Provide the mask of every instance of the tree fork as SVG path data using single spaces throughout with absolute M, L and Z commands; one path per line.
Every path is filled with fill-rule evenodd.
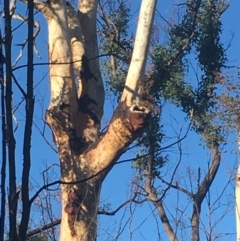
M 152 104 L 139 100 L 134 102 L 131 96 L 127 102 L 125 98 L 137 91 L 129 86 L 130 77 L 126 84 L 126 92 L 114 113 L 107 131 L 100 138 L 98 133 L 102 116 L 103 100 L 104 94 L 98 61 L 87 61 L 92 57 L 96 57 L 98 53 L 96 38 L 96 22 L 97 0 L 81 1 L 79 8 L 83 37 L 83 45 L 85 49 L 79 59 L 84 60 L 80 66 L 72 66 L 71 61 L 76 58 L 70 38 L 74 40 L 74 33 L 69 25 L 70 21 L 67 21 L 70 11 L 66 11 L 67 6 L 65 0 L 58 0 L 50 3 L 44 11 L 48 22 L 49 30 L 49 50 L 50 64 L 50 71 L 51 101 L 46 114 L 46 121 L 52 130 L 60 159 L 61 173 L 61 180 L 70 184 L 62 184 L 62 208 L 61 241 L 95 241 L 97 232 L 97 217 L 100 191 L 103 180 L 114 164 L 129 145 L 141 134 L 151 115 Z M 148 23 L 150 29 L 153 19 L 153 11 L 156 1 L 152 0 L 151 13 L 141 11 L 140 17 L 145 19 L 139 22 L 140 29 Z M 136 41 L 135 52 L 141 51 L 146 59 L 151 35 L 149 30 L 149 36 L 142 39 L 144 43 Z M 82 86 L 81 93 L 78 93 L 73 73 L 73 68 L 80 69 L 80 81 L 85 81 L 87 86 Z M 134 57 L 132 67 L 137 64 L 141 71 L 141 77 L 145 69 L 146 60 L 139 64 Z M 135 87 L 141 85 L 139 75 L 134 74 L 131 79 Z M 98 175 L 84 183 L 77 183 L 77 181 L 97 174 Z M 82 23 L 88 19 L 88 30 Z M 94 101 L 89 104 L 83 103 L 84 99 Z M 144 7 L 150 1 L 143 0 Z M 143 33 L 138 31 L 137 36 Z M 95 114 L 96 118 L 91 114 Z
M 85 240 L 94 240 L 96 236 L 96 226 L 98 209 L 99 195 L 102 183 L 108 172 L 114 163 L 125 150 L 130 143 L 141 134 L 144 128 L 148 123 L 151 114 L 150 109 L 151 105 L 144 101 L 141 106 L 133 105 L 130 109 L 123 103 L 119 105 L 114 114 L 109 127 L 105 134 L 95 143 L 82 153 L 78 154 L 71 149 L 71 134 L 67 132 L 64 114 L 56 114 L 47 112 L 46 118 L 53 131 L 56 143 L 58 147 L 61 162 L 62 180 L 70 182 L 76 181 L 84 177 L 90 176 L 96 173 L 101 173 L 97 176 L 85 183 L 77 184 L 62 184 L 62 191 L 63 198 L 62 209 L 62 225 L 68 227 L 68 235 L 65 228 L 61 236 L 64 241 L 64 235 L 75 237 L 81 237 Z M 111 148 L 108 147 L 111 143 Z

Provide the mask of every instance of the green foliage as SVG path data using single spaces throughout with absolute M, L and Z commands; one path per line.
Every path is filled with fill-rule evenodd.
M 157 46 L 152 57 L 152 62 L 155 68 L 152 77 L 154 80 L 154 89 L 158 90 L 158 98 L 166 99 L 182 109 L 189 116 L 194 119 L 194 126 L 195 130 L 203 134 L 208 145 L 211 145 L 209 140 L 217 142 L 221 140 L 220 129 L 213 124 L 215 115 L 213 109 L 215 103 L 214 98 L 216 94 L 215 90 L 221 78 L 220 73 L 226 61 L 226 55 L 222 44 L 220 38 L 222 27 L 220 18 L 225 6 L 221 0 L 217 1 L 210 0 L 197 1 L 193 0 L 187 2 L 184 14 L 180 23 L 172 27 L 169 33 L 169 42 L 162 46 Z M 188 67 L 187 63 L 190 52 L 195 51 L 197 60 L 201 71 L 201 76 L 197 86 L 191 83 L 186 81 L 187 77 Z
M 188 0 L 182 6 L 181 12 L 182 16 L 177 24 L 169 24 L 169 29 L 167 41 L 156 46 L 151 56 L 151 61 L 152 67 L 146 79 L 147 89 L 144 98 L 151 101 L 157 106 L 161 106 L 161 102 L 167 100 L 181 109 L 188 115 L 192 122 L 194 128 L 197 132 L 201 133 L 209 147 L 214 143 L 219 143 L 223 141 L 220 128 L 215 123 L 215 98 L 217 85 L 221 77 L 220 72 L 226 61 L 226 57 L 224 49 L 220 39 L 222 29 L 221 16 L 226 7 L 223 0 Z M 131 36 L 129 36 L 129 29 L 130 9 L 126 2 L 121 1 L 117 8 L 113 3 L 109 3 L 109 7 L 108 16 L 103 14 L 101 18 L 103 33 L 102 31 L 103 40 L 101 41 L 103 53 L 110 53 L 110 57 L 102 61 L 103 73 L 106 80 L 107 88 L 117 96 L 120 96 L 123 89 L 132 50 L 132 45 Z M 158 151 L 161 147 L 161 143 L 164 136 L 160 123 L 160 117 L 153 117 L 143 137 L 138 140 L 140 145 L 144 150 L 139 156 L 138 160 L 133 163 L 133 166 L 141 172 L 145 169 L 148 162 L 147 157 L 141 158 L 140 155 L 154 152 L 152 167 L 155 176 L 159 175 L 159 171 L 162 166 L 167 161 L 167 157 L 162 157 Z M 189 63 L 189 58 L 196 59 L 201 70 L 196 77 L 197 81 L 192 81 L 188 80 Z
M 156 115 L 154 116 L 153 116 L 151 121 L 146 129 L 144 134 L 143 137 L 138 140 L 140 146 L 142 146 L 144 151 L 141 151 L 137 156 L 137 158 L 132 164 L 133 167 L 136 168 L 139 173 L 141 178 L 144 171 L 148 169 L 148 166 L 150 162 L 151 168 L 151 174 L 152 178 L 158 177 L 160 174 L 160 170 L 167 161 L 167 156 L 162 156 L 161 151 L 161 143 L 164 136 L 162 132 L 162 127 L 160 124 L 160 115 Z M 151 159 L 149 163 L 149 158 Z
M 129 30 L 130 10 L 129 6 L 127 2 L 121 1 L 119 5 L 116 6 L 116 3 L 108 2 L 105 5 L 105 10 L 108 9 L 108 12 L 103 11 L 100 18 L 101 28 L 100 32 L 103 37 L 101 41 L 101 48 L 102 54 L 108 55 L 108 57 L 102 60 L 101 63 L 103 72 L 102 73 L 106 80 L 107 87 L 116 95 L 120 95 L 123 89 L 126 77 L 128 67 L 131 59 L 132 48 L 132 36 L 129 36 Z
M 151 176 L 153 179 L 160 176 L 160 170 L 164 165 L 167 161 L 167 156 L 163 157 L 159 155 L 155 155 L 153 159 L 151 160 L 152 162 L 152 169 Z M 147 157 L 141 157 L 140 153 L 139 155 L 138 153 L 137 158 L 139 158 L 132 163 L 132 167 L 136 169 L 138 171 L 140 180 L 141 180 L 144 175 L 145 170 L 147 169 L 148 161 Z
M 154 80 L 154 84 L 152 88 L 155 93 L 153 93 L 156 99 L 166 99 L 170 101 L 177 106 L 182 108 L 185 112 L 189 112 L 189 111 L 194 105 L 194 93 L 191 86 L 184 81 L 184 65 L 182 59 L 178 59 L 171 64 L 169 64 L 172 60 L 173 50 L 168 46 L 158 46 L 155 50 L 154 54 L 152 58 L 153 65 L 155 66 L 155 70 L 152 76 Z
M 211 107 L 213 104 L 211 100 L 214 91 L 219 80 L 219 74 L 226 61 L 226 57 L 224 49 L 222 44 L 220 41 L 221 28 L 222 26 L 220 18 L 223 9 L 219 8 L 219 5 L 222 5 L 222 1 L 204 1 L 199 17 L 198 22 L 198 32 L 195 44 L 198 55 L 197 54 L 198 59 L 202 72 L 202 76 L 201 80 L 199 84 L 198 93 L 196 102 L 201 108 L 202 106 Z

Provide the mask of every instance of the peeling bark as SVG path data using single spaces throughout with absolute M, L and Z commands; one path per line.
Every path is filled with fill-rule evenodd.
M 66 182 L 73 182 L 93 175 L 102 172 L 98 176 L 86 183 L 78 184 L 62 185 L 62 217 L 61 240 L 69 240 L 69 236 L 74 240 L 75 236 L 83 238 L 79 240 L 96 240 L 97 211 L 100 191 L 102 182 L 115 161 L 116 161 L 134 139 L 141 134 L 144 128 L 147 124 L 150 117 L 149 109 L 145 106 L 143 107 L 133 106 L 129 109 L 126 105 L 120 105 L 115 112 L 109 127 L 105 134 L 98 141 L 83 152 L 78 155 L 71 146 L 71 137 L 64 123 L 64 118 L 55 119 L 56 115 L 47 114 L 47 122 L 52 128 L 58 149 L 61 163 L 61 172 L 62 180 Z M 62 121 L 63 126 L 60 125 Z
M 149 118 L 151 113 L 149 108 L 144 107 L 140 108 L 136 106 L 132 106 L 132 108 L 128 108 L 127 106 L 123 105 L 119 105 L 114 114 L 107 131 L 95 146 L 95 145 L 89 150 L 85 151 L 88 158 L 88 165 L 92 168 L 97 172 L 98 172 L 106 168 L 116 161 L 134 139 L 141 135 L 144 128 L 148 123 Z M 108 147 L 111 146 L 111 148 Z
M 122 100 L 114 113 L 108 129 L 100 138 L 99 135 L 100 124 L 103 113 L 104 91 L 99 65 L 96 26 L 97 0 L 84 0 L 80 2 L 78 16 L 73 8 L 63 0 L 56 0 L 47 4 L 43 13 L 48 21 L 49 35 L 50 80 L 51 96 L 51 101 L 46 114 L 46 121 L 53 132 L 54 140 L 57 145 L 61 169 L 61 180 L 67 184 L 61 184 L 62 198 L 61 241 L 95 241 L 97 233 L 97 218 L 99 198 L 102 182 L 120 156 L 134 139 L 141 135 L 151 115 L 152 104 L 147 102 L 133 103 Z M 84 183 L 77 183 L 78 180 L 85 179 L 91 176 L 95 177 Z M 140 50 L 144 52 L 145 57 L 148 50 L 149 42 Z M 77 74 L 78 89 L 74 77 L 74 69 Z M 141 71 L 145 70 L 145 64 Z

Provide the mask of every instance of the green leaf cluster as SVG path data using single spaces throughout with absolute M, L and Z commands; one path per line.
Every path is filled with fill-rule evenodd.
M 143 135 L 138 141 L 140 147 L 142 146 L 144 151 L 142 151 L 137 155 L 137 159 L 132 163 L 132 166 L 137 170 L 140 175 L 139 174 L 140 179 L 145 170 L 148 169 L 149 161 L 148 157 L 149 158 L 151 158 L 150 163 L 151 161 L 151 174 L 152 178 L 157 178 L 160 174 L 160 170 L 168 160 L 168 156 L 163 156 L 161 152 L 161 144 L 164 137 L 164 135 L 162 131 L 162 127 L 160 124 L 160 115 L 153 115 L 152 118 Z
M 221 71 L 224 66 L 227 59 L 221 40 L 221 33 L 222 29 L 221 16 L 226 7 L 223 0 L 188 0 L 180 6 L 182 15 L 178 23 L 170 24 L 166 42 L 157 44 L 151 54 L 150 69 L 146 76 L 144 99 L 151 100 L 158 108 L 163 101 L 168 101 L 183 111 L 189 117 L 192 122 L 194 129 L 202 135 L 206 143 L 209 147 L 215 144 L 223 141 L 222 132 L 221 128 L 216 124 L 215 117 L 215 98 L 217 94 L 217 86 L 221 77 Z M 107 86 L 111 93 L 120 96 L 123 89 L 129 63 L 131 58 L 132 46 L 132 36 L 129 36 L 129 20 L 131 19 L 130 8 L 126 2 L 121 1 L 120 5 L 115 8 L 111 7 L 107 17 L 110 21 L 103 20 L 102 28 L 104 39 L 101 41 L 103 53 L 110 53 L 110 57 L 103 60 L 102 63 L 103 71 Z M 167 156 L 161 156 L 160 149 L 164 136 L 160 122 L 160 116 L 158 112 L 157 115 L 153 115 L 150 123 L 142 138 L 138 139 L 139 145 L 145 150 L 138 155 L 138 159 L 134 161 L 133 166 L 142 173 L 145 169 L 148 162 L 147 157 L 141 157 L 142 154 L 153 153 L 152 169 L 155 177 L 159 175 L 159 170 L 167 160 Z M 192 59 L 196 60 L 199 70 L 194 81 L 189 79 L 189 72 L 190 64 Z
M 154 80 L 154 87 L 157 91 L 158 98 L 162 98 L 168 100 L 175 105 L 179 107 L 189 116 L 194 119 L 194 130 L 203 133 L 208 145 L 210 140 L 217 142 L 221 140 L 219 127 L 214 124 L 214 113 L 213 108 L 215 104 L 214 98 L 216 95 L 216 89 L 221 77 L 220 72 L 227 60 L 223 46 L 220 39 L 222 29 L 221 16 L 225 6 L 221 0 L 203 0 L 201 1 L 193 0 L 187 2 L 184 14 L 180 23 L 172 27 L 169 33 L 169 41 L 164 45 L 157 46 L 152 57 L 152 62 L 154 66 L 154 71 L 152 77 Z M 188 73 L 188 59 L 192 57 L 196 59 L 201 71 L 200 76 L 195 83 L 187 81 Z
M 107 88 L 116 95 L 120 95 L 124 87 L 127 71 L 131 59 L 132 49 L 132 36 L 129 35 L 129 31 L 130 9 L 130 5 L 127 4 L 127 2 L 121 1 L 119 5 L 115 7 L 116 3 L 111 2 L 107 2 L 108 6 L 108 13 L 104 12 L 100 17 L 101 27 L 100 32 L 103 37 L 101 41 L 101 54 L 107 55 L 109 56 L 101 61 L 102 71 L 104 78 L 106 81 Z

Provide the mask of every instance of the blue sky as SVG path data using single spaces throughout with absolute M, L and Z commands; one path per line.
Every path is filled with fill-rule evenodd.
M 159 231 L 161 235 L 161 240 L 167 240 L 165 233 L 153 207 L 147 203 L 135 208 L 134 205 L 122 210 L 113 217 L 100 217 L 99 240 L 113 240 L 119 228 L 129 219 L 125 230 L 118 240 L 130 240 L 132 231 L 132 240 L 136 241 L 143 240 L 154 240 Z M 111 203 L 112 210 L 113 209 L 130 197 L 134 171 L 131 167 L 131 163 L 124 163 L 126 164 L 116 165 L 105 180 L 102 191 L 101 203 Z M 182 142 L 183 156 L 180 168 L 176 178 L 189 186 L 187 173 L 190 169 L 194 174 L 200 166 L 204 173 L 207 169 L 207 163 L 210 159 L 210 154 L 206 149 L 200 138 L 195 133 L 189 132 L 187 139 Z M 223 14 L 223 27 L 222 40 L 226 47 L 231 39 L 232 34 L 235 34 L 228 52 L 229 66 L 235 65 L 239 67 L 239 61 L 240 51 L 239 47 L 240 37 L 240 30 L 238 24 L 239 20 L 240 0 L 232 0 L 229 9 Z M 32 147 L 32 169 L 31 174 L 33 182 L 38 182 L 41 186 L 42 178 L 42 172 L 45 168 L 44 163 L 50 165 L 53 163 L 58 163 L 58 157 L 44 141 L 37 128 L 33 131 L 34 137 Z M 225 147 L 222 161 L 222 165 L 211 190 L 212 201 L 217 198 L 237 164 L 236 145 L 235 140 L 237 135 L 233 134 L 229 136 L 229 144 Z M 48 77 L 45 77 L 47 71 L 45 67 L 35 67 L 35 83 L 41 82 L 36 89 L 36 97 L 35 124 L 42 129 L 45 110 L 49 102 L 49 94 Z M 182 129 L 183 136 L 188 126 L 184 115 L 170 105 L 166 105 L 163 112 L 162 121 L 167 135 L 173 139 L 167 141 L 162 145 L 166 145 L 175 140 L 176 134 Z M 213 221 L 218 219 L 226 209 L 226 205 L 231 201 L 231 205 L 224 219 L 218 225 L 215 231 L 217 233 L 224 232 L 233 233 L 235 229 L 234 223 L 235 219 L 233 212 L 233 203 L 234 187 L 229 183 L 220 204 L 213 216 Z M 180 216 L 180 209 L 187 209 L 183 215 L 187 222 L 191 211 L 191 204 L 187 198 L 178 192 L 172 191 L 166 197 L 169 213 L 176 216 Z M 41 31 L 36 43 L 42 59 L 35 57 L 35 62 L 47 62 L 47 29 L 45 21 L 41 15 L 37 14 L 34 19 L 41 22 Z M 20 175 L 22 167 L 22 142 L 24 121 L 24 107 L 22 104 L 16 113 L 19 124 L 15 137 L 19 140 L 17 148 L 17 170 Z M 163 169 L 164 177 L 168 179 L 171 171 L 179 158 L 179 153 L 175 147 L 169 152 L 170 160 Z M 163 16 L 168 17 L 173 11 L 174 4 L 179 3 L 181 1 L 163 0 L 158 2 L 158 10 Z M 23 42 L 26 36 L 26 26 L 22 26 L 21 28 L 16 30 L 14 35 L 13 42 L 15 45 Z M 16 71 L 19 83 L 25 85 L 26 73 L 24 69 Z M 207 227 L 208 222 L 207 215 L 208 210 L 205 202 L 203 208 L 203 219 Z M 14 104 L 18 104 L 21 100 L 19 91 L 15 88 Z M 189 236 L 189 227 L 179 237 L 180 240 L 188 240 Z M 133 150 L 121 157 L 121 160 L 127 159 L 134 156 L 137 153 Z M 106 104 L 105 113 L 105 119 L 108 119 L 112 112 Z M 229 235 L 219 239 L 224 241 L 236 239 L 234 235 Z M 138 8 L 139 0 L 132 0 L 132 10 Z M 46 136 L 49 140 L 53 140 L 50 130 L 46 126 Z M 19 52 L 20 48 L 16 46 L 13 53 L 13 59 L 17 57 Z M 18 65 L 25 64 L 26 60 L 23 56 Z M 24 7 L 20 2 L 17 11 L 20 12 Z M 21 182 L 19 174 L 17 181 L 18 185 Z M 19 25 L 19 21 L 14 21 L 15 26 Z M 51 177 L 56 180 L 58 175 Z M 203 235 L 201 240 L 206 240 Z M 59 212 L 57 206 L 55 212 Z M 135 213 L 131 217 L 131 211 Z M 36 220 L 40 214 L 36 214 Z M 160 39 L 163 37 L 160 32 Z M 178 205 L 179 210 L 175 209 Z M 189 78 L 195 78 L 190 75 Z M 122 219 L 122 223 L 118 221 Z
M 226 189 L 220 202 L 217 202 L 219 196 L 229 179 L 233 177 L 230 175 L 234 172 L 237 162 L 236 147 L 236 134 L 233 133 L 228 140 L 229 145 L 225 146 L 222 158 L 222 163 L 218 174 L 211 189 L 211 202 L 217 201 L 214 207 L 216 210 L 212 216 L 212 220 L 208 220 L 208 212 L 210 212 L 205 201 L 202 210 L 202 219 L 205 227 L 209 232 L 208 223 L 218 222 L 224 213 L 224 219 L 218 223 L 213 231 L 216 235 L 222 233 L 221 240 L 235 240 L 235 225 L 234 206 L 234 182 L 230 183 Z M 186 185 L 189 186 L 187 175 L 189 167 L 194 174 L 200 166 L 202 169 L 202 177 L 207 168 L 211 157 L 209 152 L 207 151 L 201 138 L 191 131 L 186 140 L 184 140 L 182 145 L 184 154 L 182 160 L 180 169 L 178 173 L 178 179 L 185 179 Z M 130 185 L 132 181 L 132 175 L 134 172 L 128 163 L 121 166 L 115 166 L 103 186 L 103 200 L 112 203 L 113 209 L 129 197 L 131 190 Z M 229 9 L 223 14 L 223 26 L 222 41 L 227 47 L 231 39 L 231 46 L 228 50 L 227 54 L 229 59 L 228 66 L 239 66 L 239 60 L 240 52 L 239 48 L 240 36 L 240 31 L 236 24 L 239 22 L 239 16 L 240 2 L 236 0 L 231 2 Z M 152 210 L 147 203 L 137 209 L 134 214 L 131 227 L 132 229 L 143 222 L 140 230 L 135 231 L 133 240 L 145 240 L 143 236 L 144 232 L 146 240 L 154 240 L 158 229 L 161 235 L 162 240 L 168 240 L 159 221 L 159 227 L 151 214 Z M 186 130 L 187 124 L 184 115 L 170 105 L 164 106 L 162 121 L 168 136 L 174 136 L 174 131 L 178 132 L 182 128 Z M 175 211 L 178 204 L 181 210 L 186 210 L 184 216 L 187 224 L 189 224 L 189 218 L 191 213 L 192 205 L 185 196 L 172 190 L 167 196 L 166 201 L 169 205 L 167 208 L 171 215 L 180 216 L 180 211 Z M 168 18 L 173 11 L 173 4 L 181 2 L 179 1 L 159 1 L 158 6 L 158 10 L 164 17 Z M 179 156 L 177 151 L 172 151 L 170 161 L 162 170 L 167 179 L 169 173 L 177 161 Z M 188 227 L 179 237 L 180 240 L 190 240 L 190 231 Z M 128 231 L 118 240 L 129 240 L 129 233 Z M 105 228 L 109 222 L 109 218 L 101 218 L 105 221 L 102 226 Z M 120 219 L 121 213 L 116 218 L 112 218 L 112 220 Z M 202 240 L 207 240 L 202 232 Z M 194 76 L 189 76 L 194 82 Z M 234 34 L 234 38 L 232 40 L 232 34 Z M 225 215 L 226 207 L 228 211 Z M 128 190 L 125 189 L 128 185 Z M 225 236 L 224 234 L 230 234 Z

